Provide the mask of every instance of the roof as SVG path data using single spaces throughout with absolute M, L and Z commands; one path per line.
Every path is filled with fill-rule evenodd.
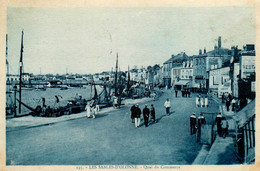
M 213 55 L 231 55 L 231 50 L 224 48 L 218 48 L 216 49 L 215 49 L 206 53 L 208 55 L 206 56 Z
M 175 56 L 174 55 L 169 59 L 165 62 L 163 64 L 173 63 L 174 62 L 178 60 L 184 60 L 188 58 L 188 57 L 185 52 L 182 52 L 180 53 Z
M 223 67 L 211 69 L 208 71 L 221 70 L 222 70 L 226 68 L 229 68 L 231 66 L 223 66 Z
M 238 54 L 242 56 L 255 56 L 255 50 L 250 51 L 242 50 L 244 51 L 240 51 Z
M 175 63 L 172 67 L 172 69 L 181 69 L 183 65 L 181 64 L 176 63 L 176 65 Z
M 186 85 L 191 81 L 189 80 L 179 80 L 179 81 L 174 84 L 176 85 Z

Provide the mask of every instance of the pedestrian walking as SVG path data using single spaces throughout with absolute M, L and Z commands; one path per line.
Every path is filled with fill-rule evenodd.
M 187 89 L 187 93 L 189 98 L 190 98 L 191 93 L 190 89 Z
M 176 88 L 175 90 L 175 95 L 176 99 L 178 95 L 178 90 Z
M 97 109 L 96 105 L 92 107 L 92 113 L 93 113 L 92 117 L 94 120 L 97 113 Z
M 185 97 L 188 97 L 188 89 L 185 89 Z
M 154 104 L 151 104 L 151 108 L 150 111 L 152 122 L 155 123 L 156 122 L 155 117 L 155 109 L 153 105 Z
M 230 100 L 231 102 L 232 97 L 230 93 L 229 92 L 228 97 Z
M 236 101 L 236 99 L 234 97 L 231 102 L 232 106 L 232 111 L 235 111 Z
M 171 106 L 169 98 L 167 98 L 166 102 L 165 100 L 164 106 L 166 109 L 166 115 L 170 116 L 168 115 L 170 115 L 170 110 Z
M 88 102 L 85 108 L 87 117 L 90 118 L 91 109 L 90 106 L 89 102 Z
M 202 113 L 201 111 L 199 118 L 198 116 L 198 122 L 197 126 L 198 124 L 197 128 L 198 126 L 197 137 L 197 142 L 200 142 L 201 136 L 201 125 L 206 124 L 206 122 L 205 118 Z
M 190 135 L 194 134 L 195 132 L 196 134 L 196 116 L 194 112 L 193 113 L 190 117 Z
M 148 107 L 147 104 L 145 104 L 145 108 L 143 110 L 143 115 L 145 126 L 145 127 L 149 127 L 148 126 L 149 119 L 150 111 Z
M 231 101 L 229 97 L 227 97 L 226 100 L 226 108 L 228 112 L 229 110 L 230 105 L 230 101 Z
M 222 103 L 226 102 L 225 101 L 225 96 L 223 92 L 222 97 Z
M 130 110 L 131 111 L 131 115 L 132 123 L 134 123 L 134 118 L 136 107 L 137 106 L 133 105 Z
M 204 99 L 205 107 L 208 107 L 208 96 L 205 96 L 205 101 Z
M 222 130 L 221 126 L 222 116 L 220 111 L 219 114 L 216 116 L 215 121 L 216 125 L 217 123 L 217 131 L 219 136 L 221 137 L 222 135 Z
M 221 127 L 223 131 L 223 137 L 225 138 L 228 134 L 228 127 L 229 127 L 228 123 L 226 119 L 226 117 L 223 117 L 221 124 Z
M 120 110 L 121 102 L 121 94 L 118 98 L 117 103 L 117 108 L 119 108 Z
M 200 99 L 201 108 L 202 108 L 204 104 L 203 99 L 203 95 Z
M 182 97 L 184 97 L 184 90 L 182 88 L 181 93 L 182 93 Z
M 140 109 L 138 104 L 136 105 L 135 116 L 134 114 L 135 120 L 135 127 L 139 127 L 140 125 L 140 121 L 141 109 Z
M 196 106 L 199 107 L 200 103 L 200 99 L 199 95 L 197 95 L 196 100 Z

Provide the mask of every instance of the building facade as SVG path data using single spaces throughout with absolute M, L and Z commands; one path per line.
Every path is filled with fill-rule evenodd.
M 182 52 L 176 55 L 172 55 L 172 57 L 165 62 L 163 64 L 163 80 L 164 86 L 171 87 L 173 85 L 173 81 L 171 77 L 172 77 L 172 68 L 175 68 L 179 66 L 180 64 L 181 66 L 184 60 L 185 62 L 188 58 L 188 57 L 185 52 Z

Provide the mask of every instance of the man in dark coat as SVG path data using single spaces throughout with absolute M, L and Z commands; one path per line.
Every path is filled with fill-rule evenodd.
M 220 137 L 222 136 L 222 130 L 221 126 L 222 116 L 220 111 L 219 114 L 216 116 L 215 121 L 216 125 L 217 123 L 217 131 Z
M 190 89 L 187 89 L 188 96 L 189 98 L 191 94 Z
M 190 133 L 191 135 L 195 133 L 196 131 L 196 127 L 195 129 L 196 125 L 196 116 L 194 112 L 193 113 L 190 117 Z
M 135 116 L 134 118 L 136 108 L 135 105 L 133 105 L 130 110 L 131 111 L 131 115 L 132 123 L 134 123 L 134 120 Z
M 197 138 L 197 142 L 200 142 L 201 134 L 201 125 L 206 124 L 206 122 L 205 118 L 202 113 L 201 111 L 199 118 L 198 116 L 198 127 Z
M 226 102 L 226 106 L 228 112 L 229 110 L 231 100 L 230 97 L 227 97 Z
M 176 86 L 174 87 L 175 91 L 175 97 L 179 96 L 178 95 L 178 90 Z
M 146 104 L 144 109 L 143 110 L 143 115 L 144 121 L 146 128 L 148 125 L 149 117 L 150 111 L 148 107 L 147 108 L 147 104 Z
M 155 109 L 152 103 L 151 106 L 151 110 L 150 110 L 152 122 L 156 123 L 154 122 L 156 122 L 155 117 Z

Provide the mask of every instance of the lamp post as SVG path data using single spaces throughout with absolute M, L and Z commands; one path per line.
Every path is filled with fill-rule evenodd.
M 18 116 L 17 115 L 16 110 L 16 95 L 17 87 L 16 84 L 13 88 L 14 92 L 14 117 Z

